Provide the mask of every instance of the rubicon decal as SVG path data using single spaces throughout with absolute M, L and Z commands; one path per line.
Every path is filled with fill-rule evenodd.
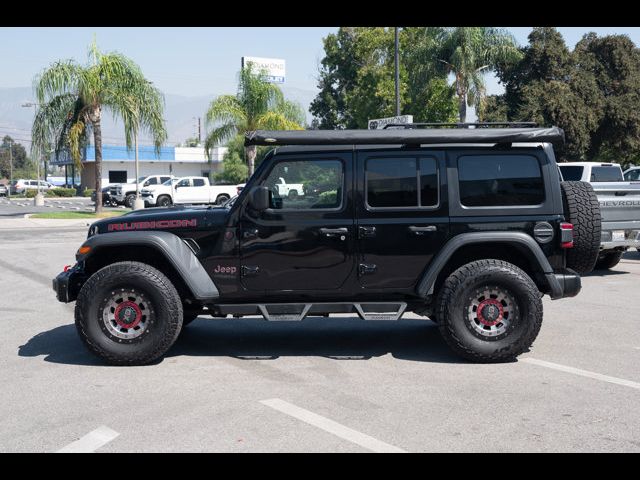
M 197 226 L 197 219 L 184 219 L 182 220 L 161 220 L 151 221 L 129 222 L 109 224 L 108 227 L 108 231 L 144 230 L 148 229 L 169 228 L 188 228 Z

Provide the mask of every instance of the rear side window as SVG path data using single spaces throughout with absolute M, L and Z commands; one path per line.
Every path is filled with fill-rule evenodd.
M 591 170 L 591 182 L 616 182 L 623 181 L 622 173 L 620 168 L 616 166 L 594 166 Z
M 458 169 L 461 203 L 467 207 L 540 205 L 544 200 L 545 196 L 542 175 L 538 160 L 535 156 L 527 155 L 469 155 L 458 157 Z
M 580 181 L 583 175 L 584 167 L 582 166 L 559 166 L 560 170 L 562 174 L 563 180 L 568 181 Z
M 640 169 L 636 169 L 628 172 L 624 174 L 624 176 L 625 180 L 630 181 L 636 181 L 640 179 Z
M 192 181 L 194 182 L 194 187 L 198 187 L 205 186 L 205 181 L 204 179 L 196 178 Z
M 367 195 L 367 203 L 370 208 L 407 208 L 434 207 L 438 205 L 438 176 L 436 159 L 431 157 L 419 158 L 371 158 L 366 161 Z

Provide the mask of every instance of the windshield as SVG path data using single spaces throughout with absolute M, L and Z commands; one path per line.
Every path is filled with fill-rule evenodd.
M 144 177 L 139 177 L 138 182 L 138 183 L 142 183 L 147 177 L 143 176 Z

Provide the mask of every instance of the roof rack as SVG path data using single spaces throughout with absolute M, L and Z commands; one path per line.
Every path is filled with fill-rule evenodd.
M 427 144 L 495 144 L 504 145 L 514 143 L 551 143 L 559 146 L 564 143 L 564 131 L 557 127 L 543 128 L 519 127 L 509 128 L 485 128 L 423 129 L 411 128 L 367 130 L 287 130 L 277 131 L 259 130 L 247 132 L 245 136 L 245 145 L 264 145 L 268 146 L 291 145 L 409 145 L 413 146 Z
M 403 123 L 387 124 L 382 129 L 395 128 L 415 129 L 420 127 L 433 128 L 444 127 L 451 128 L 449 127 L 462 128 L 495 128 L 499 127 L 508 128 L 534 128 L 540 126 L 535 122 L 474 122 L 470 123 Z

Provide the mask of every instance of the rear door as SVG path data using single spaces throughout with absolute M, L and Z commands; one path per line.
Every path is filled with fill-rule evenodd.
M 360 285 L 367 289 L 412 289 L 435 255 L 448 238 L 449 222 L 446 188 L 446 171 L 443 153 L 438 151 L 389 151 L 385 152 L 359 152 L 357 156 L 358 190 L 360 199 L 357 206 L 358 272 Z

